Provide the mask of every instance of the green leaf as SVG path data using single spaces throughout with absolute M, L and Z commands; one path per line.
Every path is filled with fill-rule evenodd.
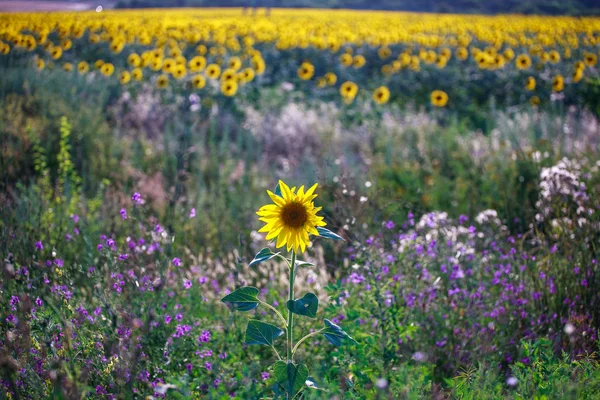
M 249 266 L 254 266 L 260 263 L 271 259 L 275 257 L 281 253 L 277 252 L 279 253 L 274 253 L 271 249 L 267 248 L 263 248 L 255 255 L 254 259 L 250 262 Z
M 329 239 L 338 240 L 343 240 L 341 241 L 345 240 L 340 236 L 325 228 L 321 227 L 316 227 L 317 231 L 319 232 L 319 236 L 322 237 Z
M 303 364 L 296 365 L 292 363 L 287 363 L 284 361 L 277 361 L 274 365 L 274 371 L 277 382 L 282 385 L 284 389 L 288 394 L 289 399 L 293 399 L 305 385 L 309 372 L 307 366 Z
M 296 267 L 311 266 L 315 265 L 313 264 L 315 263 L 307 262 L 309 261 L 296 260 Z
M 345 339 L 347 339 L 355 343 L 357 342 L 350 336 L 339 326 L 327 319 L 324 320 L 325 328 L 323 333 L 327 340 L 332 344 L 336 346 L 340 346 Z
M 286 305 L 287 305 L 288 310 L 295 314 L 307 316 L 315 319 L 318 308 L 318 298 L 315 294 L 311 293 L 306 293 L 301 299 L 293 300 L 288 300 Z
M 277 326 L 260 321 L 256 320 L 249 320 L 246 332 L 246 336 L 245 343 L 249 345 L 253 344 L 266 345 L 272 346 L 274 340 L 285 332 Z
M 260 301 L 257 297 L 259 293 L 259 289 L 252 287 L 242 287 L 227 295 L 221 299 L 222 302 L 231 306 L 234 310 L 241 311 L 249 311 L 257 307 Z

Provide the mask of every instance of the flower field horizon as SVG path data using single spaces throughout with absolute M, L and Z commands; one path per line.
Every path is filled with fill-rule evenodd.
M 282 399 L 592 399 L 600 397 L 600 266 L 600 17 L 436 14 L 353 10 L 220 8 L 192 9 L 97 10 L 88 12 L 0 13 L 0 249 L 3 261 L 0 284 L 0 397 L 11 399 L 133 398 Z

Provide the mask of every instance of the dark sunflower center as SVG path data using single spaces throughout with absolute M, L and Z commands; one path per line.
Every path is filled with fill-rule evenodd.
M 436 98 L 437 101 L 441 101 L 442 100 L 442 96 L 438 95 Z
M 298 203 L 291 203 L 284 206 L 281 212 L 281 218 L 286 226 L 293 228 L 299 228 L 303 226 L 307 222 L 308 218 L 308 214 L 306 208 L 302 204 Z

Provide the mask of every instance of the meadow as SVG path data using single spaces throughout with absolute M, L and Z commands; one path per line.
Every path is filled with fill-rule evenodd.
M 600 18 L 503 15 L 495 16 L 335 10 L 163 9 L 155 10 L 0 14 L 0 250 L 3 259 L 0 286 L 0 397 L 11 399 L 137 398 L 340 399 L 599 399 L 600 257 Z

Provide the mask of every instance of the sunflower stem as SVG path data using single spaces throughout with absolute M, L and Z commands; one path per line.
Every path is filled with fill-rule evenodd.
M 281 320 L 283 322 L 284 328 L 287 327 L 287 323 L 286 320 L 280 312 L 275 308 L 269 304 L 259 299 L 260 303 L 273 311 Z
M 293 327 L 293 313 L 288 309 L 288 320 L 286 332 L 287 334 L 287 356 L 288 362 L 293 362 L 293 335 L 292 331 Z M 292 251 L 290 267 L 289 272 L 289 295 L 288 300 L 293 302 L 294 298 L 294 290 L 295 270 L 295 266 L 296 254 L 295 249 Z

